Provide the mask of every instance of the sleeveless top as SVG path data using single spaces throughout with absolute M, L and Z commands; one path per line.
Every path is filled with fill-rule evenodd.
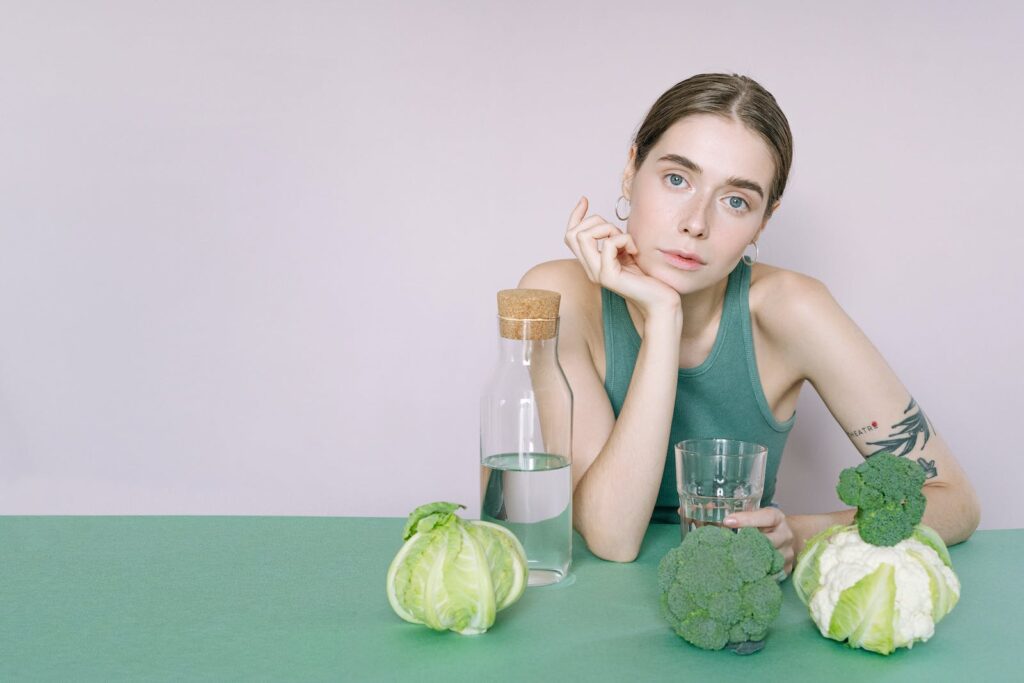
M 776 420 L 764 395 L 755 358 L 749 308 L 750 267 L 741 260 L 729 276 L 720 323 L 715 342 L 707 358 L 698 367 L 679 369 L 677 391 L 662 480 L 651 522 L 679 523 L 679 499 L 676 488 L 674 445 L 683 439 L 728 438 L 763 444 L 768 451 L 762 507 L 772 504 L 777 473 L 785 443 L 795 420 L 795 414 L 782 424 Z M 624 298 L 602 287 L 602 310 L 606 365 L 604 386 L 617 419 L 623 405 L 641 345 L 641 339 L 629 315 Z

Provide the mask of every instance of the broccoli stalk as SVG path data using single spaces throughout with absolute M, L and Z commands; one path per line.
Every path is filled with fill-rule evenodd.
M 769 626 L 779 614 L 782 598 L 775 576 L 783 567 L 783 557 L 762 533 L 752 528 L 742 528 L 736 533 L 718 526 L 705 526 L 690 532 L 683 543 L 666 554 L 659 564 L 658 576 L 663 614 L 678 635 L 692 644 L 703 649 L 716 650 L 750 641 L 761 641 L 766 637 Z
M 921 490 L 925 480 L 925 471 L 917 462 L 884 451 L 872 456 L 859 466 L 842 470 L 836 490 L 839 497 L 844 503 L 858 507 L 855 519 L 860 536 L 865 542 L 878 546 L 893 546 L 912 535 L 915 527 L 921 520 L 927 501 Z

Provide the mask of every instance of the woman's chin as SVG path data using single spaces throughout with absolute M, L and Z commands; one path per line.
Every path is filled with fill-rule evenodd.
M 697 291 L 696 283 L 692 277 L 688 277 L 688 273 L 667 267 L 659 267 L 648 270 L 642 269 L 651 277 L 658 280 L 682 295 Z
M 664 259 L 659 257 L 652 264 L 648 259 L 642 258 L 637 260 L 636 265 L 644 274 L 663 283 L 681 295 L 691 294 L 707 287 L 708 285 L 704 278 L 697 272 L 680 269 L 664 262 Z

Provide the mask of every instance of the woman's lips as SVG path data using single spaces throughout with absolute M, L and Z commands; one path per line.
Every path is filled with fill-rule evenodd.
M 691 254 L 683 252 L 673 251 L 661 251 L 668 263 L 677 268 L 690 271 L 699 269 L 704 265 L 695 254 Z

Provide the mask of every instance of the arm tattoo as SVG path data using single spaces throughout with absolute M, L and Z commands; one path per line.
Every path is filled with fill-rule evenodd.
M 911 452 L 917 445 L 920 436 L 922 438 L 921 445 L 922 451 L 931 435 L 932 429 L 924 413 L 912 397 L 910 403 L 904 412 L 905 418 L 893 426 L 893 431 L 887 439 L 867 443 L 868 445 L 879 446 L 877 450 L 867 456 L 868 457 L 884 451 L 890 452 L 898 456 L 903 456 Z M 927 478 L 932 478 L 938 475 L 934 460 L 929 461 L 922 457 L 916 459 L 925 471 Z
M 920 456 L 917 461 L 925 471 L 926 480 L 937 476 L 937 470 L 934 460 L 927 460 Z

